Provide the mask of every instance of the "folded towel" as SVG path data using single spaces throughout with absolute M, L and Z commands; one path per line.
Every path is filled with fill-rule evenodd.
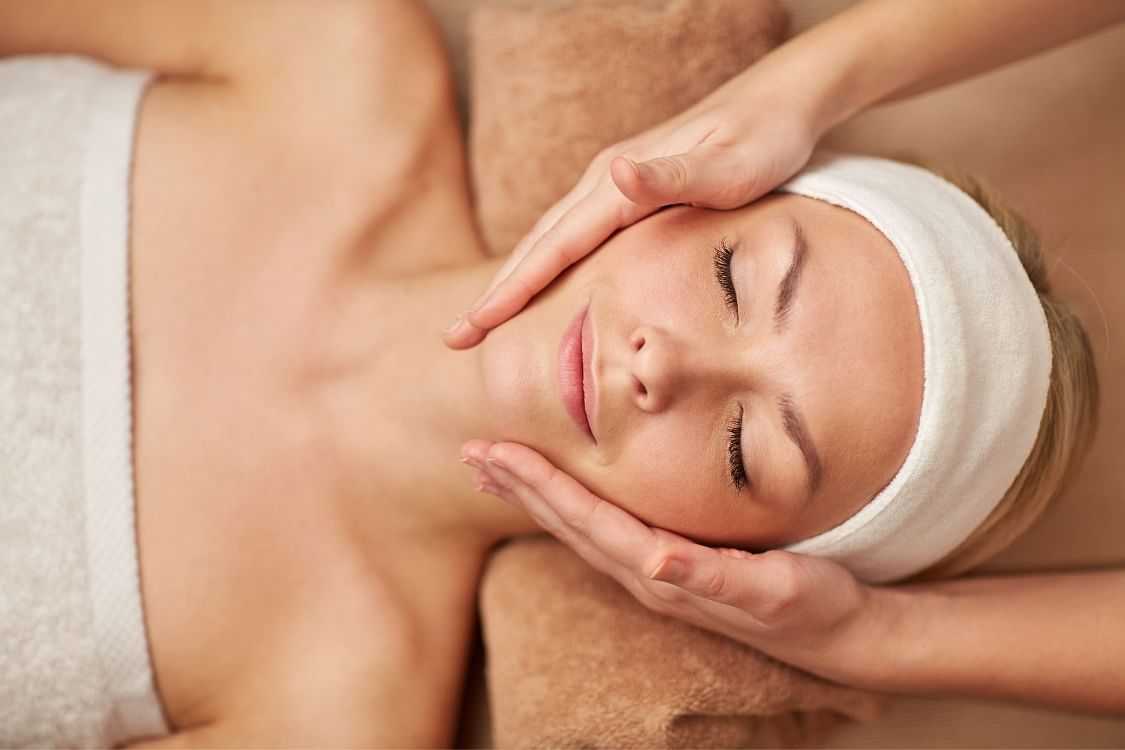
M 469 143 L 472 179 L 479 221 L 488 246 L 506 253 L 554 202 L 570 189 L 599 150 L 682 112 L 778 44 L 785 35 L 788 17 L 774 0 L 588 0 L 570 5 L 541 3 L 525 8 L 482 6 L 475 10 L 468 22 L 470 110 Z
M 635 747 L 664 748 L 807 744 L 819 740 L 844 717 L 871 719 L 880 708 L 880 699 L 870 693 L 839 686 L 791 668 L 737 642 L 650 612 L 613 580 L 596 572 L 565 546 L 543 537 L 513 542 L 491 555 L 480 596 L 494 747 L 502 748 Z

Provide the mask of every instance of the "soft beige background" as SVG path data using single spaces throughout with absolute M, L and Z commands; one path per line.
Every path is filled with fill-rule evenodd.
M 996 186 L 1007 200 L 1031 219 L 1056 258 L 1051 277 L 1079 309 L 1094 340 L 1103 387 L 1102 429 L 1078 482 L 1030 532 L 986 567 L 1000 571 L 1125 565 L 1125 469 L 1122 465 L 1125 431 L 1125 367 L 1125 295 L 1120 291 L 1125 278 L 1125 25 L 987 75 L 908 102 L 877 108 L 833 132 L 827 146 L 886 155 L 907 151 L 970 169 Z M 928 746 L 937 747 L 1125 747 L 1125 719 L 1096 718 L 985 701 L 903 698 L 874 724 L 848 727 L 833 736 L 834 747 Z M 451 54 L 464 92 L 464 22 L 475 0 L 426 0 L 435 9 L 450 42 Z M 795 34 L 850 4 L 851 0 L 785 0 Z M 526 5 L 528 0 L 482 0 L 488 2 Z

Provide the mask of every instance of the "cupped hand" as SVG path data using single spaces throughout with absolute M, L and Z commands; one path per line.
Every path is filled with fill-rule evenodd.
M 471 441 L 462 448 L 463 460 L 476 469 L 478 487 L 526 510 L 540 526 L 578 553 L 595 568 L 619 581 L 645 607 L 746 643 L 778 659 L 831 679 L 846 681 L 860 673 L 862 662 L 880 642 L 891 620 L 878 588 L 862 584 L 842 566 L 829 560 L 777 550 L 756 554 L 734 549 L 718 549 L 702 546 L 672 532 L 650 527 L 617 506 L 592 494 L 533 450 L 518 444 Z
M 572 190 L 548 210 L 516 247 L 472 308 L 454 321 L 444 336 L 447 345 L 458 350 L 475 346 L 494 328 L 512 317 L 565 269 L 591 252 L 615 232 L 670 204 L 686 204 L 719 209 L 738 208 L 767 193 L 798 171 L 808 160 L 821 131 L 791 97 L 781 97 L 773 87 L 765 88 L 753 67 L 674 119 L 600 152 Z

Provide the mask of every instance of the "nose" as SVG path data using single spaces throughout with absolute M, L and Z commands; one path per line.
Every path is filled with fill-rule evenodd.
M 710 387 L 734 384 L 744 372 L 733 352 L 719 350 L 703 341 L 689 341 L 656 327 L 642 326 L 633 330 L 629 337 L 631 351 L 630 368 L 633 390 L 632 397 L 637 406 L 646 412 L 655 413 L 667 409 L 679 399 L 684 398 L 700 387 Z

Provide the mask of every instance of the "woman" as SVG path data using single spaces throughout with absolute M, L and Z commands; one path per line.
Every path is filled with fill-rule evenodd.
M 656 609 L 728 635 L 816 673 L 875 689 L 919 693 L 949 692 L 1041 702 L 1088 710 L 1124 710 L 1125 685 L 1103 677 L 1107 665 L 1104 641 L 1079 637 L 1096 618 L 1118 619 L 1122 571 L 1011 577 L 894 588 L 859 587 L 846 571 L 818 560 L 723 554 L 662 535 L 593 495 L 526 448 L 475 442 L 465 450 L 487 472 L 477 480 L 533 513 L 542 525 Z M 732 207 L 766 192 L 802 166 L 817 140 L 832 127 L 873 104 L 929 90 L 1112 25 L 1122 19 L 1122 7 L 1088 1 L 1063 7 L 1051 2 L 936 4 L 922 7 L 867 0 L 800 35 L 681 116 L 601 153 L 576 187 L 542 218 L 469 312 L 456 318 L 446 335 L 451 346 L 471 346 L 517 310 L 562 269 L 598 246 L 600 238 L 670 202 Z M 986 111 L 997 88 L 982 85 L 962 100 Z M 935 98 L 921 118 L 943 121 L 953 96 Z M 1021 76 L 995 79 L 1038 83 L 1051 64 L 1046 62 Z M 679 587 L 672 589 L 649 579 L 660 566 Z M 1045 661 L 1041 643 L 1071 641 Z M 1080 565 L 1083 555 L 1051 555 L 1057 564 Z M 1094 471 L 1082 489 L 1087 495 L 1106 474 Z M 1043 144 L 1065 141 L 1058 123 Z M 912 143 L 918 119 L 897 140 Z M 936 137 L 944 126 L 920 129 Z M 975 129 L 962 127 L 962 137 L 975 137 Z M 596 507 L 598 524 L 584 522 Z M 985 127 L 995 136 L 996 120 Z
M 15 109 L 52 115 L 14 133 L 21 185 L 57 177 L 51 204 L 20 203 L 13 223 L 53 253 L 8 255 L 14 298 L 10 311 L 30 310 L 67 344 L 59 351 L 36 351 L 37 333 L 9 320 L 4 330 L 20 353 L 11 369 L 19 438 L 55 457 L 62 487 L 17 486 L 14 509 L 42 499 L 43 516 L 27 519 L 24 535 L 41 556 L 17 548 L 9 574 L 29 582 L 19 593 L 25 613 L 66 625 L 39 642 L 4 638 L 24 679 L 4 685 L 6 706 L 18 706 L 6 744 L 129 742 L 173 730 L 162 746 L 448 744 L 456 712 L 479 567 L 496 540 L 537 529 L 524 514 L 468 493 L 449 457 L 472 434 L 496 434 L 531 444 L 606 483 L 629 479 L 629 450 L 613 474 L 590 462 L 589 440 L 612 441 L 613 419 L 582 425 L 553 390 L 560 342 L 594 293 L 620 307 L 617 322 L 651 308 L 630 283 L 643 276 L 686 326 L 703 310 L 729 321 L 740 290 L 775 288 L 786 272 L 779 237 L 807 239 L 809 249 L 833 236 L 846 236 L 864 262 L 863 287 L 879 290 L 892 314 L 866 315 L 856 287 L 835 297 L 855 309 L 859 336 L 816 342 L 824 358 L 865 356 L 874 366 L 848 380 L 854 399 L 806 406 L 809 416 L 840 425 L 825 445 L 839 444 L 877 403 L 896 405 L 878 434 L 873 431 L 867 466 L 832 474 L 829 501 L 804 514 L 750 503 L 723 518 L 652 505 L 671 528 L 706 538 L 767 547 L 829 529 L 893 476 L 912 442 L 921 368 L 909 280 L 880 233 L 855 215 L 799 195 L 778 197 L 729 214 L 681 210 L 665 212 L 621 237 L 472 355 L 454 355 L 417 331 L 438 328 L 498 267 L 485 261 L 471 222 L 460 142 L 437 38 L 417 4 L 379 3 L 319 7 L 122 3 L 110 23 L 63 2 L 8 9 L 0 41 L 2 53 L 69 52 L 165 74 L 153 82 L 74 61 L 12 61 L 3 70 Z M 717 257 L 682 252 L 679 265 L 643 266 L 652 236 L 718 245 Z M 809 488 L 800 450 L 771 465 L 787 468 L 770 480 L 776 506 Z M 809 250 L 808 288 L 860 270 L 839 256 Z M 684 452 L 699 449 L 693 432 L 668 424 L 664 436 L 628 431 L 635 449 L 682 440 Z M 731 467 L 688 455 L 683 477 L 718 487 Z M 749 285 L 730 261 L 753 248 L 763 262 L 759 280 Z M 792 342 L 777 366 L 818 375 Z M 61 280 L 25 272 L 43 257 L 58 258 Z M 130 546 L 134 496 L 127 474 L 131 425 L 137 549 Z M 808 346 L 817 334 L 807 315 L 790 332 Z M 112 308 L 131 315 L 132 389 L 125 317 L 105 317 Z M 104 395 L 126 399 L 126 408 L 106 415 Z M 4 626 L 19 635 L 30 630 L 7 610 Z M 105 525 L 126 543 L 106 549 Z M 67 579 L 52 561 L 74 555 Z M 655 380 L 638 398 L 661 397 Z M 81 345 L 68 326 L 81 315 Z M 66 592 L 42 599 L 44 584 Z M 439 367 L 442 379 L 417 377 Z

